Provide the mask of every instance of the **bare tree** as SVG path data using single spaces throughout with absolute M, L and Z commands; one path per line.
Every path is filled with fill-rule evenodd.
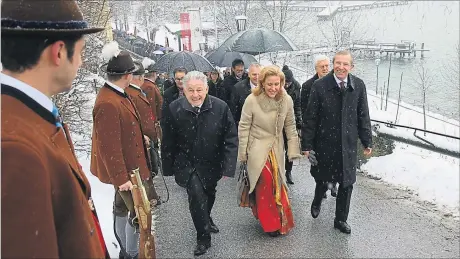
M 288 0 L 274 0 L 272 1 L 258 1 L 260 7 L 268 17 L 263 20 L 265 23 L 265 27 L 268 27 L 272 29 L 283 33 L 288 32 L 296 28 L 301 24 L 305 24 L 305 19 L 303 19 L 311 14 L 305 11 L 294 11 L 294 5 L 298 3 L 298 1 Z M 304 7 L 306 3 L 311 3 L 314 1 L 305 1 L 301 3 Z
M 70 91 L 53 96 L 52 98 L 59 110 L 62 118 L 70 128 L 74 142 L 76 152 L 80 154 L 89 154 L 91 142 L 91 130 L 92 122 L 91 109 L 94 97 L 97 90 L 97 86 L 102 84 L 97 82 L 98 64 L 100 64 L 99 54 L 102 47 L 108 36 L 111 32 L 104 31 L 99 33 L 86 36 L 86 46 L 83 55 L 83 64 L 74 80 Z M 99 1 L 79 0 L 78 3 L 85 17 L 89 21 L 91 25 L 101 27 L 107 27 L 110 14 L 110 10 L 108 5 L 108 1 L 104 0 Z
M 321 34 L 324 38 L 326 42 L 327 46 L 332 47 L 334 52 L 348 46 L 348 44 L 354 41 L 358 41 L 363 40 L 366 38 L 369 26 L 367 27 L 361 23 L 361 11 L 353 12 L 342 12 L 336 15 L 332 16 L 329 21 L 324 21 L 318 20 L 317 25 Z M 331 8 L 330 6 L 326 8 Z
M 444 67 L 443 79 L 445 80 L 446 84 L 451 85 L 453 90 L 454 89 L 460 91 L 460 51 L 459 42 L 457 42 L 456 50 L 456 54 L 447 58 Z M 458 92 L 457 95 L 458 97 Z
M 416 85 L 420 90 L 421 92 L 422 102 L 422 106 L 424 121 L 424 128 L 426 131 L 426 119 L 427 99 L 426 99 L 429 89 L 430 86 L 433 82 L 433 78 L 430 71 L 426 66 L 424 62 L 425 61 L 420 61 L 419 65 L 415 67 L 415 76 L 414 80 Z M 426 133 L 423 134 L 426 136 Z

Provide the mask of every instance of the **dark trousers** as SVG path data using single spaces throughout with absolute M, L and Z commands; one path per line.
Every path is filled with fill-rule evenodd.
M 285 131 L 283 130 L 284 147 L 285 149 L 285 170 L 286 172 L 290 172 L 292 171 L 293 163 L 291 160 L 290 162 L 288 156 L 288 152 L 287 137 Z
M 195 171 L 190 177 L 187 186 L 187 191 L 189 204 L 189 208 L 194 225 L 197 232 L 197 244 L 207 244 L 211 242 L 210 227 L 210 223 L 212 220 L 210 216 L 212 208 L 214 204 L 216 196 L 216 188 L 217 184 L 210 188 L 205 189 L 201 181 Z
M 336 200 L 336 209 L 335 216 L 336 220 L 341 221 L 347 221 L 350 207 L 351 195 L 352 195 L 353 185 L 347 187 L 343 187 L 343 185 L 339 184 L 338 192 Z M 328 189 L 327 182 L 316 181 L 316 183 L 314 200 L 313 201 L 314 204 L 321 204 L 323 196 Z

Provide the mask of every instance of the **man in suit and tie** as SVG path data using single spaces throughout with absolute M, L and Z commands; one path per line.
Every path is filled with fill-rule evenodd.
M 91 167 L 91 171 L 101 182 L 113 185 L 115 189 L 114 205 L 113 209 L 115 233 L 121 247 L 120 258 L 137 258 L 139 249 L 139 234 L 136 230 L 138 226 L 135 221 L 136 217 L 134 209 L 134 205 L 130 191 L 133 186 L 130 180 L 130 174 L 133 169 L 139 168 L 141 178 L 145 182 L 151 181 L 150 170 L 141 122 L 141 118 L 132 100 L 126 92 L 133 78 L 133 72 L 139 70 L 127 51 L 120 51 L 116 42 L 112 42 L 103 47 L 102 51 L 104 58 L 110 61 L 102 66 L 101 70 L 107 74 L 107 81 L 98 93 L 93 110 L 93 123 Z
M 347 51 L 340 51 L 335 54 L 333 61 L 333 71 L 322 78 L 315 81 L 312 88 L 306 112 L 304 113 L 302 131 L 302 149 L 304 153 L 311 160 L 311 173 L 316 182 L 315 193 L 311 208 L 312 217 L 317 218 L 320 213 L 322 198 L 328 188 L 327 183 L 332 182 L 339 182 L 339 187 L 336 202 L 336 209 L 334 223 L 334 227 L 347 234 L 351 233 L 351 229 L 347 222 L 353 185 L 356 180 L 357 148 L 358 137 L 364 147 L 364 155 L 370 155 L 372 151 L 372 134 L 365 83 L 357 77 L 349 73 L 353 66 L 353 60 L 351 54 Z
M 90 28 L 84 19 L 76 1 L 66 0 L 44 1 L 25 0 L 21 1 L 1 1 L 1 61 L 3 70 L 0 76 L 1 82 L 1 207 L 1 258 L 109 258 L 92 200 L 90 185 L 74 153 L 74 149 L 67 125 L 60 119 L 59 112 L 50 98 L 54 95 L 69 91 L 81 65 L 85 41 L 85 34 L 100 32 L 104 28 Z

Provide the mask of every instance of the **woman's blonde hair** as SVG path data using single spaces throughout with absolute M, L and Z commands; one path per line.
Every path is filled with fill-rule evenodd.
M 255 96 L 259 96 L 261 94 L 265 92 L 263 85 L 266 80 L 269 76 L 278 76 L 280 79 L 280 90 L 276 96 L 275 97 L 276 100 L 278 100 L 282 97 L 284 90 L 285 80 L 285 76 L 278 66 L 272 65 L 268 66 L 267 66 L 262 69 L 258 78 L 258 83 L 257 87 L 252 90 L 252 92 Z

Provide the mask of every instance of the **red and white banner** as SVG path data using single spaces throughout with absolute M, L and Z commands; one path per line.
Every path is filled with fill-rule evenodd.
M 183 50 L 192 51 L 191 37 L 190 20 L 189 13 L 180 13 L 181 34 L 182 51 Z

